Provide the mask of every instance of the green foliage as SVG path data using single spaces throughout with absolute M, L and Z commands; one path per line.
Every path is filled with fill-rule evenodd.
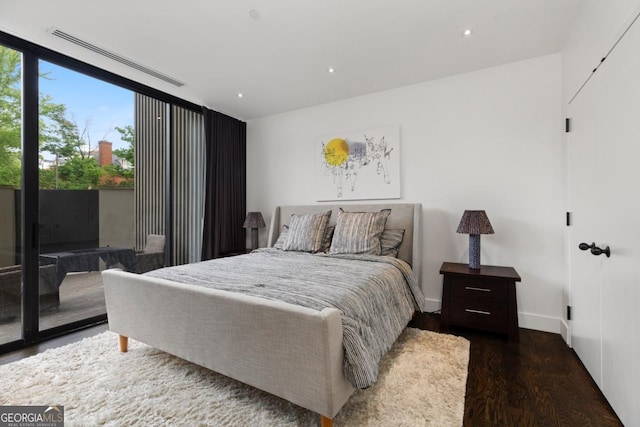
M 51 100 L 50 96 L 46 95 L 40 97 L 40 147 L 41 151 L 45 151 L 64 159 L 69 159 L 77 155 L 84 157 L 81 147 L 84 143 L 81 139 L 77 124 L 66 118 L 67 115 L 66 106 L 61 104 L 54 104 Z
M 115 130 L 119 132 L 121 136 L 121 140 L 129 143 L 129 147 L 124 149 L 117 149 L 113 151 L 115 155 L 126 160 L 133 166 L 134 166 L 135 159 L 134 155 L 135 151 L 135 141 L 134 130 L 132 126 L 128 125 L 122 128 L 116 126 Z
M 21 96 L 20 83 L 21 79 L 20 58 L 19 52 L 0 46 L 0 185 L 19 186 L 21 181 L 21 155 L 20 151 L 21 145 Z
M 134 186 L 134 169 L 123 169 L 120 165 L 111 165 L 107 165 L 102 167 L 102 174 L 100 182 L 102 186 L 109 186 L 132 187 Z
M 5 153 L 0 155 L 0 185 L 19 187 L 21 184 L 21 168 L 20 159 L 14 158 L 19 156 L 15 153 Z
M 40 170 L 39 179 L 41 188 L 50 189 L 79 189 L 94 188 L 100 184 L 133 186 L 133 169 L 125 169 L 113 165 L 100 168 L 96 160 L 83 148 L 87 146 L 88 132 L 87 125 L 82 132 L 73 119 L 69 117 L 66 105 L 55 103 L 49 95 L 40 94 L 39 105 L 39 135 L 40 151 L 50 153 L 58 158 L 58 166 Z M 19 52 L 0 45 L 0 185 L 20 187 L 22 170 L 21 157 L 21 111 L 22 107 L 21 92 L 21 56 Z M 123 140 L 129 142 L 129 148 L 113 151 L 116 155 L 134 164 L 134 130 L 130 125 L 123 128 L 116 127 Z M 40 78 L 50 78 L 44 74 Z
M 83 159 L 79 157 L 72 157 L 59 167 L 59 177 L 62 184 L 59 188 L 70 189 L 86 189 L 95 188 L 98 186 L 102 173 L 102 169 L 94 158 Z
M 57 189 L 58 187 L 56 176 L 56 171 L 54 167 L 49 169 L 39 169 L 39 185 L 40 189 Z

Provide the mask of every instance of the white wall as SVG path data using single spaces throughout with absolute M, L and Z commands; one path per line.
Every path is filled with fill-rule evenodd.
M 514 266 L 524 280 L 518 286 L 518 306 L 521 327 L 559 332 L 562 309 L 562 294 L 564 271 L 561 136 L 561 56 L 556 54 L 461 75 L 249 121 L 247 128 L 247 209 L 261 211 L 269 222 L 274 206 L 284 204 L 316 204 L 313 195 L 313 144 L 320 136 L 336 132 L 399 124 L 401 135 L 401 173 L 402 201 L 423 203 L 423 257 L 422 286 L 432 311 L 440 308 L 442 278 L 438 272 L 442 261 L 467 262 L 468 237 L 455 232 L 464 209 L 486 209 L 496 234 L 482 237 L 482 264 Z M 266 244 L 266 231 L 262 232 L 261 246 Z
M 609 51 L 631 21 L 640 6 L 640 0 L 619 0 L 613 1 L 591 0 L 585 0 L 567 38 L 562 54 L 563 76 L 563 106 L 569 101 L 591 73 L 593 69 L 597 67 L 601 60 Z

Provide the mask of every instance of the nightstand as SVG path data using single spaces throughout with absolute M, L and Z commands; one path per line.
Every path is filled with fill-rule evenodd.
M 494 332 L 507 334 L 509 341 L 519 342 L 519 334 L 515 283 L 522 280 L 514 268 L 510 267 L 488 266 L 482 265 L 480 269 L 470 269 L 467 264 L 444 262 L 439 273 L 443 275 L 443 286 L 440 328 L 441 332 L 448 332 L 450 326 L 454 325 Z

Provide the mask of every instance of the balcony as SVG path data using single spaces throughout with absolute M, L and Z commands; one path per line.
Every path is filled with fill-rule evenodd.
M 105 301 L 101 273 L 94 270 L 94 272 L 82 272 L 68 273 L 59 289 L 60 304 L 56 307 L 45 308 L 40 314 L 40 329 L 44 330 L 75 321 L 79 319 L 92 317 L 105 313 Z M 5 318 L 0 320 L 0 343 L 13 341 L 21 337 L 21 322 L 19 317 Z

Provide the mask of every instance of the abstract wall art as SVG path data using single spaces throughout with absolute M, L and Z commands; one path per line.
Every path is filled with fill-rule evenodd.
M 399 126 L 389 126 L 358 131 L 340 132 L 322 137 L 314 143 L 316 195 L 317 201 L 342 200 L 385 199 L 400 198 L 400 140 Z

